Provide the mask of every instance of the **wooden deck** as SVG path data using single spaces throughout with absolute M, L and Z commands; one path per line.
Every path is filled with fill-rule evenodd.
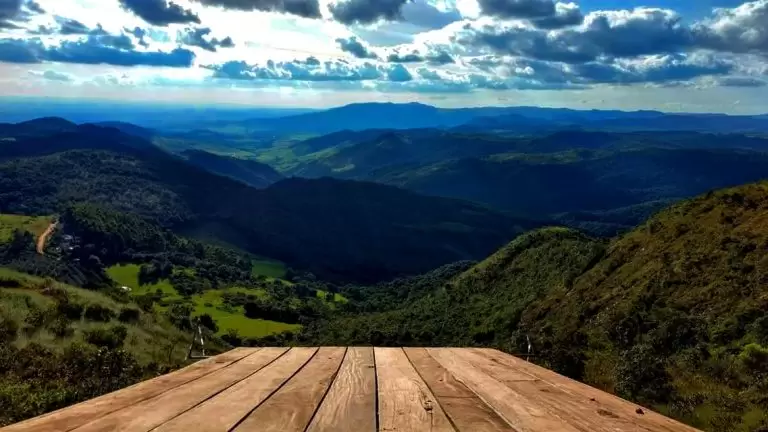
M 498 431 L 564 431 L 568 432 L 667 431 L 671 432 L 695 430 L 656 413 L 496 350 L 461 348 L 417 348 L 324 347 L 320 348 L 239 348 L 171 373 L 104 396 L 7 427 L 1 431 L 79 431 L 182 432 L 205 431 L 355 431 L 460 431 L 475 432 Z

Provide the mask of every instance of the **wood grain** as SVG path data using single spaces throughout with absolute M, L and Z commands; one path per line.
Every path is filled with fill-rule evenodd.
M 238 348 L 217 356 L 197 362 L 185 368 L 87 401 L 0 429 L 4 432 L 62 432 L 71 430 L 121 409 L 128 407 L 200 378 L 225 367 L 255 352 L 255 349 Z
M 476 395 L 444 368 L 422 348 L 404 348 L 406 354 L 418 373 L 429 387 L 448 417 L 459 431 L 475 432 L 497 432 L 501 431 L 514 432 L 513 428 Z
M 455 431 L 453 427 L 434 396 L 414 368 L 401 348 L 374 348 L 378 384 L 379 412 L 379 430 L 390 432 L 433 431 Z
M 512 390 L 503 383 L 480 371 L 458 355 L 455 350 L 445 348 L 428 348 L 428 353 L 434 358 L 457 379 L 474 392 L 511 425 L 516 430 L 520 432 L 575 432 L 579 430 L 562 420 L 552 418 L 548 412 L 529 400 L 523 395 Z
M 229 366 L 197 380 L 164 393 L 156 397 L 113 413 L 76 429 L 77 432 L 105 432 L 109 431 L 146 432 L 158 426 L 195 406 L 254 373 L 286 352 L 288 348 L 263 348 Z
M 693 432 L 698 430 L 688 426 L 610 394 L 563 376 L 539 366 L 493 349 L 468 349 L 464 355 L 478 354 L 497 364 L 499 372 L 506 369 L 515 369 L 535 376 L 547 384 L 569 395 L 573 402 L 603 418 L 616 416 L 621 419 L 631 420 L 633 426 L 631 430 L 644 431 Z M 638 408 L 642 410 L 643 414 L 636 413 Z
M 239 382 L 213 398 L 158 427 L 155 431 L 160 432 L 211 432 L 228 431 L 292 377 L 298 370 L 308 362 L 317 351 L 317 348 L 292 348 L 278 359 L 249 377 Z
M 346 349 L 342 347 L 321 348 L 313 358 L 277 392 L 255 410 L 239 425 L 233 430 L 237 431 L 282 432 L 303 432 L 309 423 L 335 377 L 344 358 Z
M 350 347 L 347 352 L 338 374 L 320 407 L 307 430 L 309 432 L 376 432 L 376 375 L 372 347 Z

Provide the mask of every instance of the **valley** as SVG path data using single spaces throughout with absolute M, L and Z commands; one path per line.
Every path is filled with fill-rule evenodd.
M 686 129 L 669 124 L 693 124 L 693 117 L 660 113 L 499 108 L 447 110 L 413 104 L 366 104 L 259 119 L 230 118 L 192 127 L 107 121 L 79 124 L 56 117 L 0 125 L 0 351 L 0 400 L 11 408 L 0 423 L 7 424 L 108 392 L 188 364 L 186 349 L 199 325 L 213 354 L 235 346 L 355 345 L 492 347 L 511 353 L 526 353 L 530 344 L 536 364 L 635 402 L 706 431 L 753 431 L 768 426 L 768 411 L 763 394 L 767 384 L 768 334 L 765 318 L 768 234 L 768 145 L 762 117 L 714 116 L 706 127 Z M 107 383 L 84 379 L 85 367 L 119 368 Z

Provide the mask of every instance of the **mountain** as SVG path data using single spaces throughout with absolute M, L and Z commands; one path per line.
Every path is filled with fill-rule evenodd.
M 515 353 L 526 353 L 529 341 L 533 348 L 533 361 L 597 387 L 654 408 L 694 426 L 709 431 L 760 430 L 768 425 L 768 411 L 763 394 L 768 382 L 768 321 L 764 313 L 768 305 L 768 294 L 765 276 L 768 272 L 764 249 L 768 242 L 768 182 L 715 191 L 668 208 L 639 227 L 607 244 L 571 230 L 553 227 L 524 234 L 479 264 L 458 272 L 447 268 L 421 277 L 345 293 L 351 300 L 346 314 L 306 329 L 303 343 L 402 345 L 472 345 L 491 346 Z
M 482 257 L 535 223 L 510 217 L 481 206 L 445 198 L 428 197 L 385 185 L 327 179 L 310 180 L 290 179 L 279 182 L 264 190 L 258 190 L 236 181 L 207 172 L 136 137 L 128 136 L 115 129 L 88 125 L 78 127 L 77 132 L 52 135 L 44 138 L 20 139 L 0 149 L 0 207 L 5 211 L 23 214 L 54 214 L 71 203 L 88 202 L 139 215 L 182 233 L 230 244 L 258 255 L 274 258 L 329 279 L 372 281 L 421 272 L 452 261 Z
M 233 123 L 250 128 L 268 130 L 280 133 L 312 133 L 323 134 L 346 130 L 360 131 L 368 129 L 404 129 L 427 128 L 447 128 L 461 125 L 480 115 L 495 115 L 504 112 L 504 108 L 443 109 L 417 103 L 398 104 L 390 103 L 358 103 L 316 112 L 270 119 L 256 119 Z
M 192 164 L 213 173 L 234 179 L 256 188 L 264 188 L 282 179 L 282 175 L 268 165 L 259 162 L 218 155 L 200 150 L 187 150 L 181 154 Z
M 96 126 L 98 126 L 110 128 L 114 128 L 126 134 L 149 140 L 156 134 L 156 131 L 129 123 L 116 121 L 109 121 L 107 122 L 103 122 L 95 123 Z
M 56 117 L 46 117 L 31 120 L 19 123 L 0 123 L 0 139 L 5 138 L 12 138 L 18 136 L 23 136 L 27 137 L 36 136 L 44 136 L 53 133 L 71 131 L 76 129 L 77 125 L 64 119 Z
M 582 112 L 578 111 L 552 112 L 537 110 L 527 110 L 510 108 L 510 113 L 497 116 L 477 117 L 454 129 L 461 131 L 481 131 L 485 130 L 506 131 L 518 133 L 531 133 L 561 129 L 582 128 L 588 130 L 601 131 L 693 131 L 715 133 L 763 133 L 768 132 L 768 121 L 762 116 L 733 116 L 721 114 L 672 114 L 657 112 L 610 112 L 598 111 Z

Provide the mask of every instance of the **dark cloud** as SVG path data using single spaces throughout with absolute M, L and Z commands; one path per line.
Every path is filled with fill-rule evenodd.
M 150 24 L 158 26 L 165 26 L 172 24 L 200 23 L 201 22 L 197 14 L 188 9 L 184 9 L 183 7 L 172 1 L 162 0 L 118 0 L 123 8 L 130 11 Z
M 169 52 L 157 51 L 136 51 L 130 38 L 124 34 L 120 35 L 92 36 L 78 41 L 63 41 L 60 45 L 47 47 L 38 39 L 0 39 L 0 61 L 12 63 L 40 63 L 45 61 L 65 63 L 86 64 L 106 64 L 118 66 L 141 66 L 190 67 L 194 61 L 195 55 L 189 50 L 178 48 Z
M 396 21 L 402 19 L 402 14 L 401 10 L 405 4 L 413 0 L 345 0 L 330 5 L 330 10 L 334 18 L 338 21 L 345 24 L 371 24 L 380 21 Z
M 500 29 L 489 26 L 478 29 L 469 29 L 469 36 L 459 37 L 458 42 L 473 46 L 486 47 L 500 54 L 520 56 L 542 60 L 576 63 L 593 61 L 602 56 L 613 57 L 631 57 L 650 54 L 673 53 L 690 48 L 694 42 L 688 28 L 680 24 L 680 18 L 672 11 L 657 9 L 637 9 L 633 11 L 604 11 L 591 13 L 583 28 L 566 29 L 553 33 L 526 27 L 511 27 Z
M 210 28 L 188 28 L 179 32 L 177 38 L 178 43 L 190 46 L 196 46 L 211 52 L 216 52 L 218 47 L 228 48 L 234 46 L 233 40 L 229 37 L 220 40 L 216 38 L 206 38 L 211 32 Z
M 430 47 L 430 51 L 426 54 L 422 55 L 418 50 L 414 50 L 408 53 L 403 54 L 398 51 L 393 52 L 386 57 L 386 61 L 394 63 L 414 63 L 427 62 L 433 65 L 443 65 L 455 63 L 455 61 L 453 57 L 445 51 L 441 50 L 433 50 Z
M 33 0 L 30 0 L 26 1 L 25 6 L 31 13 L 38 14 L 44 14 L 47 12 L 40 5 L 40 4 Z
M 718 80 L 718 84 L 721 86 L 730 87 L 764 87 L 768 84 L 766 81 L 755 78 L 749 77 L 724 77 Z
M 26 9 L 22 9 L 23 0 L 0 0 L 0 29 L 18 29 L 23 27 L 18 26 L 15 22 L 25 22 L 29 19 L 31 14 L 37 13 L 26 4 Z
M 145 39 L 148 33 L 145 29 L 138 27 L 134 27 L 134 29 L 124 28 L 123 30 L 127 33 L 132 35 L 138 40 L 138 44 L 143 47 L 147 48 L 150 44 Z
M 574 3 L 557 3 L 554 15 L 539 18 L 531 20 L 531 21 L 536 27 L 544 29 L 556 29 L 578 25 L 583 23 L 584 17 L 578 6 Z
M 57 16 L 55 19 L 59 27 L 58 33 L 65 35 L 78 35 L 87 34 L 92 30 L 82 23 L 76 20 Z
M 388 55 L 387 57 L 387 61 L 395 63 L 415 63 L 424 61 L 424 57 L 420 55 L 417 51 L 405 54 L 401 54 L 396 52 Z
M 365 45 L 354 36 L 347 39 L 340 38 L 336 39 L 336 41 L 342 51 L 347 52 L 358 58 L 363 59 L 376 59 L 378 58 L 377 54 L 373 52 Z
M 255 11 L 274 12 L 290 14 L 308 18 L 321 18 L 320 6 L 318 0 L 192 0 L 208 6 L 212 6 L 245 11 Z
M 555 16 L 556 10 L 555 3 L 551 0 L 478 0 L 482 13 L 488 15 L 504 18 L 543 18 Z

